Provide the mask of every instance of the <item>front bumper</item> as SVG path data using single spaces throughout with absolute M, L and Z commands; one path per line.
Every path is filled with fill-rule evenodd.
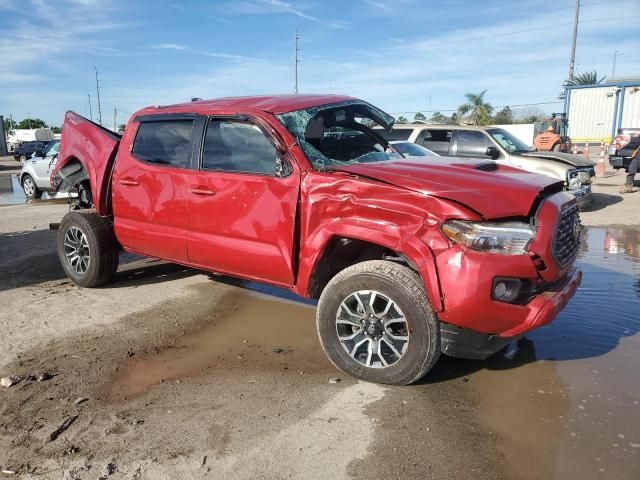
M 578 204 L 581 208 L 587 206 L 591 204 L 593 200 L 591 185 L 584 185 L 577 189 L 571 190 L 567 190 L 567 192 L 575 196 Z
M 526 312 L 520 318 L 519 322 L 510 329 L 496 334 L 491 334 L 474 331 L 474 330 L 445 323 L 441 324 L 441 351 L 447 355 L 462 358 L 485 359 L 519 338 L 528 332 L 551 322 L 567 304 L 574 295 L 582 280 L 582 272 L 575 267 L 568 275 L 538 295 L 526 305 Z

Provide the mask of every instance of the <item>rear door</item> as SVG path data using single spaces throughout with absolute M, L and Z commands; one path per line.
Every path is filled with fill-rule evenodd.
M 415 142 L 434 152 L 444 156 L 451 155 L 452 131 L 451 129 L 424 129 L 424 134 L 420 139 Z
M 188 207 L 187 193 L 191 170 L 195 115 L 149 115 L 139 119 L 134 140 L 129 151 L 121 150 L 114 168 L 113 179 L 113 209 L 116 234 L 123 246 L 132 251 L 176 262 L 187 263 Z
M 299 173 L 296 167 L 278 151 L 273 138 L 251 119 L 240 120 L 232 118 L 210 117 L 205 127 L 198 169 L 190 174 L 188 195 L 189 203 L 189 239 L 188 250 L 190 263 L 209 270 L 224 272 L 243 277 L 286 285 L 293 284 L 294 237 L 296 212 L 299 190 Z

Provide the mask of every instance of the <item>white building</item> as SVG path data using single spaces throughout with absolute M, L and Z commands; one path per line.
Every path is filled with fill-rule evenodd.
M 640 79 L 626 80 L 612 80 L 604 84 L 575 86 L 566 87 L 566 93 L 564 103 L 564 112 L 568 114 L 568 135 L 573 143 L 611 143 L 619 128 L 640 128 Z

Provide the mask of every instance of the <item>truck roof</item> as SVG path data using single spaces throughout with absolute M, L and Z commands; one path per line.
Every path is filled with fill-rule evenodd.
M 275 114 L 284 113 L 316 106 L 358 99 L 346 95 L 323 94 L 285 94 L 283 95 L 274 95 L 230 97 L 206 100 L 200 100 L 165 106 L 150 106 L 136 112 L 135 116 L 143 113 L 147 114 L 160 111 L 171 112 L 192 112 L 218 110 L 232 110 L 237 111 L 246 110 L 263 111 Z

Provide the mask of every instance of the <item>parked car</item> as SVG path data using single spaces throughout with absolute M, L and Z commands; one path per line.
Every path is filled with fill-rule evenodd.
M 58 232 L 58 256 L 68 277 L 82 287 L 95 287 L 111 281 L 117 269 L 120 249 L 198 268 L 287 288 L 303 297 L 318 299 L 317 328 L 324 352 L 340 370 L 366 381 L 409 385 L 430 370 L 441 353 L 468 358 L 485 358 L 531 330 L 549 323 L 574 295 L 583 274 L 573 265 L 581 244 L 579 212 L 575 198 L 563 191 L 563 182 L 491 162 L 472 160 L 403 158 L 364 123 L 374 122 L 389 130 L 394 118 L 363 100 L 337 95 L 281 95 L 221 99 L 142 109 L 133 115 L 122 137 L 74 113 L 66 113 L 59 159 L 51 178 L 56 191 L 77 191 L 76 209 L 63 217 Z M 265 322 L 264 329 L 280 327 Z
M 41 198 L 43 191 L 51 191 L 50 175 L 57 160 L 60 144 L 60 140 L 52 140 L 46 144 L 45 148 L 41 149 L 40 151 L 34 152 L 34 156 L 24 162 L 19 177 L 20 183 L 27 198 Z
M 640 128 L 623 128 L 619 129 L 614 141 L 608 148 L 609 164 L 615 169 L 623 169 L 628 170 L 632 159 L 637 155 L 640 150 Z
M 400 140 L 409 141 L 423 146 L 443 156 L 453 156 L 461 158 L 488 158 L 502 164 L 511 166 L 532 172 L 547 175 L 563 181 L 566 190 L 575 195 L 581 208 L 592 203 L 591 179 L 595 174 L 595 162 L 584 157 L 561 152 L 545 151 L 536 151 L 502 128 L 459 125 L 401 125 L 388 132 L 379 132 L 388 140 Z
M 405 157 L 418 156 L 416 157 L 429 156 L 439 156 L 438 154 L 426 148 L 415 143 L 410 142 L 406 141 L 392 141 L 388 142 L 403 156 Z
M 24 164 L 28 158 L 30 158 L 36 151 L 41 150 L 46 147 L 48 141 L 28 141 L 22 143 L 16 147 L 13 153 L 14 159 Z

